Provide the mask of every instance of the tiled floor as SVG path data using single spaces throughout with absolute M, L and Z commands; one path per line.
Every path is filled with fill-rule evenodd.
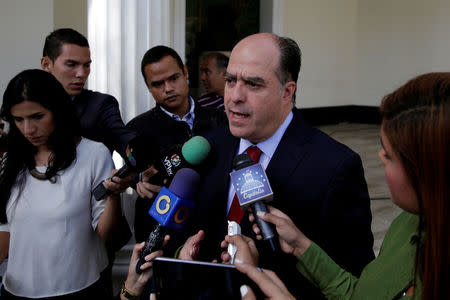
M 371 201 L 371 206 L 373 218 L 372 223 L 372 231 L 374 235 L 374 250 L 377 255 L 385 234 L 392 221 L 402 210 L 396 206 L 391 202 L 389 191 L 384 178 L 384 169 L 382 164 L 378 157 L 378 151 L 380 150 L 379 125 L 360 124 L 340 123 L 342 124 L 324 126 L 318 127 L 323 131 L 335 139 L 348 146 L 360 155 L 362 160 Z
M 372 223 L 372 229 L 375 239 L 374 246 L 374 250 L 377 255 L 385 234 L 393 219 L 402 211 L 390 201 L 389 195 L 389 191 L 384 179 L 384 168 L 378 157 L 378 152 L 380 148 L 379 133 L 379 125 L 342 123 L 335 125 L 319 126 L 320 129 L 335 139 L 348 146 L 360 155 L 362 160 L 371 201 L 371 206 L 373 218 Z M 131 253 L 133 242 L 131 242 L 118 254 L 113 271 L 114 275 L 114 289 L 118 291 L 125 277 L 128 269 L 129 257 Z

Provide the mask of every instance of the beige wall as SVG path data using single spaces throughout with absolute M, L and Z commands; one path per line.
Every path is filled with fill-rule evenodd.
M 87 37 L 87 0 L 54 0 L 54 29 L 69 27 L 75 29 Z
M 25 69 L 34 68 L 40 68 L 40 59 L 42 55 L 43 42 L 46 35 L 53 30 L 53 0 L 41 0 L 37 1 L 21 0 L 0 0 L 0 38 L 1 42 L 0 71 L 0 103 L 2 102 L 3 92 L 11 78 L 19 72 Z
M 0 0 L 0 38 L 1 42 L 0 71 L 0 102 L 7 84 L 13 76 L 24 69 L 31 68 L 40 68 L 40 60 L 45 37 L 52 31 L 57 28 L 66 27 L 71 27 L 81 32 L 82 34 L 87 35 L 87 0 L 41 0 L 37 1 L 23 0 Z
M 413 76 L 433 71 L 450 71 L 450 62 L 449 58 L 450 48 L 450 1 L 444 0 L 398 0 L 394 1 L 386 0 L 379 1 L 359 0 L 358 16 L 357 73 L 357 101 L 362 101 L 379 104 L 381 97 L 395 89 Z
M 303 63 L 299 81 L 300 85 L 296 106 L 305 107 L 334 106 L 355 104 L 377 106 L 383 96 L 414 75 L 432 71 L 449 70 L 450 37 L 449 30 L 450 1 L 440 0 L 423 1 L 419 0 L 338 0 L 285 0 L 284 34 L 293 38 L 299 43 L 303 53 Z
M 349 98 L 354 98 L 355 88 L 354 80 L 356 69 L 353 59 L 356 55 L 356 20 L 357 0 L 326 1 L 322 0 L 285 0 L 284 35 L 294 38 L 302 49 L 302 67 L 298 81 L 297 102 L 297 107 L 310 107 L 348 104 Z
M 449 71 L 450 63 L 448 56 L 450 52 L 450 1 L 446 0 L 376 0 L 284 0 L 284 34 L 293 38 L 299 43 L 303 53 L 302 69 L 300 74 L 297 107 L 316 107 L 346 105 L 378 105 L 381 97 L 414 75 L 432 71 Z M 0 0 L 0 37 L 1 41 L 0 74 L 0 97 L 12 76 L 25 68 L 39 68 L 39 61 L 45 36 L 55 28 L 72 27 L 87 36 L 87 0 L 41 0 L 37 1 L 21 0 Z

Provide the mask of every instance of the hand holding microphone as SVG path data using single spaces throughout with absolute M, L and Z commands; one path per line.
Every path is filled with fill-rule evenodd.
M 222 263 L 229 263 L 234 264 L 243 262 L 248 263 L 252 265 L 257 266 L 259 261 L 259 253 L 256 247 L 254 240 L 244 235 L 236 234 L 238 235 L 226 235 L 225 240 L 221 242 L 221 248 L 227 248 L 227 251 L 223 251 L 221 255 Z M 234 245 L 236 249 L 234 260 L 232 262 L 228 248 L 230 245 Z
M 233 162 L 233 168 L 235 171 L 230 174 L 232 183 L 236 191 L 240 206 L 244 210 L 249 207 L 251 207 L 255 220 L 256 220 L 261 231 L 262 238 L 269 242 L 271 248 L 274 252 L 279 249 L 279 245 L 275 230 L 273 225 L 259 218 L 257 214 L 259 212 L 268 212 L 266 205 L 263 201 L 270 201 L 274 197 L 266 174 L 264 170 L 260 164 L 255 164 L 250 156 L 246 154 L 241 154 L 236 157 Z
M 177 171 L 183 168 L 194 168 L 205 160 L 209 153 L 210 149 L 209 143 L 203 136 L 194 136 L 182 145 L 172 145 L 163 149 L 161 149 L 159 159 L 155 167 L 158 171 L 158 173 L 150 178 L 150 183 L 158 185 L 164 185 L 164 179 L 168 179 L 169 181 L 173 178 Z
M 160 150 L 160 147 L 152 141 L 151 143 L 152 147 L 148 147 L 150 142 L 139 136 L 131 140 L 126 150 L 127 159 L 124 166 L 117 171 L 112 177 L 124 178 L 131 174 L 132 178 L 132 187 L 142 180 L 139 176 L 143 172 L 148 172 L 152 164 L 159 172 L 151 172 L 150 184 L 154 186 L 160 186 L 164 184 L 164 179 L 172 179 L 177 171 L 183 168 L 190 168 L 199 164 L 206 158 L 210 150 L 210 146 L 207 140 L 200 136 L 195 136 L 190 139 L 181 147 L 178 145 L 173 145 L 164 150 Z M 114 191 L 104 186 L 102 181 L 95 188 L 93 193 L 97 201 L 101 200 Z M 139 195 L 151 198 L 152 194 L 160 188 L 153 188 L 147 184 L 141 184 Z
M 148 213 L 159 223 L 150 234 L 136 266 L 136 273 L 141 274 L 140 266 L 145 263 L 145 256 L 161 248 L 165 235 L 171 230 L 178 230 L 182 229 L 193 210 L 195 205 L 194 199 L 200 183 L 200 175 L 194 170 L 188 168 L 184 168 L 177 171 L 169 188 L 163 187 L 157 197 Z
M 138 173 L 143 171 L 150 167 L 158 156 L 155 149 L 159 148 L 154 144 L 156 143 L 151 141 L 152 147 L 147 146 L 150 142 L 145 140 L 142 136 L 137 136 L 129 142 L 125 151 L 126 153 L 125 164 L 109 179 L 116 177 L 120 178 L 124 178 L 131 175 L 133 185 L 137 183 Z M 93 193 L 96 200 L 99 201 L 114 192 L 114 190 L 110 189 L 103 184 L 103 182 L 101 182 L 94 188 Z
M 159 193 L 163 185 L 159 184 L 154 184 L 149 182 L 154 182 L 150 180 L 154 176 L 160 172 L 156 170 L 153 166 L 151 167 L 140 174 L 140 180 L 137 182 L 136 187 L 136 191 L 140 198 L 154 199 L 152 198 Z M 167 184 L 167 180 L 163 180 L 163 184 Z
M 147 287 L 149 282 L 153 276 L 153 272 L 152 263 L 155 258 L 163 255 L 163 251 L 160 250 L 153 252 L 145 257 L 145 263 L 141 267 L 141 274 L 136 274 L 135 267 L 139 259 L 145 243 L 143 242 L 134 246 L 129 266 L 128 273 L 124 286 L 128 291 L 134 295 L 141 295 L 144 291 L 145 287 Z M 164 240 L 163 247 L 168 241 L 170 236 L 166 236 Z
M 298 258 L 308 249 L 311 244 L 311 240 L 310 240 L 298 229 L 290 218 L 285 214 L 279 210 L 271 206 L 268 206 L 269 212 L 267 213 L 259 212 L 258 215 L 259 218 L 267 222 L 275 225 L 279 237 L 280 247 L 282 251 L 288 254 L 292 254 Z M 263 239 L 260 229 L 257 224 L 253 224 L 253 230 L 259 240 Z M 252 223 L 255 219 L 255 216 L 253 214 L 249 214 L 249 219 Z
M 161 150 L 155 168 L 152 167 L 141 173 L 141 179 L 136 186 L 136 191 L 141 198 L 145 198 L 152 199 L 155 194 L 159 193 L 161 186 L 169 184 L 177 171 L 183 168 L 194 168 L 206 159 L 210 150 L 210 146 L 207 140 L 201 136 L 194 136 L 182 145 L 172 145 Z
M 241 230 L 240 226 L 237 222 L 233 221 L 228 221 L 228 236 L 239 235 L 241 234 Z M 236 245 L 232 243 L 228 243 L 227 251 L 230 257 L 230 263 L 233 264 L 234 262 L 235 255 L 237 251 L 237 247 Z

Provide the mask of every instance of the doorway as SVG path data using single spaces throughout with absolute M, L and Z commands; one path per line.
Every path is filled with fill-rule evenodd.
M 190 81 L 190 95 L 197 99 L 204 91 L 200 78 L 199 66 L 204 55 L 209 52 L 221 52 L 228 56 L 236 43 L 243 38 L 249 35 L 260 32 L 260 0 L 186 0 L 186 25 L 185 29 L 186 33 L 186 64 L 188 68 Z

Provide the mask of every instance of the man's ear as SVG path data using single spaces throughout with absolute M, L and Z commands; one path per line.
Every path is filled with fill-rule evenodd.
M 49 57 L 47 56 L 45 56 L 41 58 L 41 67 L 44 71 L 51 72 L 52 64 L 52 63 Z
M 186 79 L 189 79 L 189 75 L 187 66 L 185 64 L 183 67 L 183 72 Z
M 226 68 L 222 68 L 220 72 L 219 73 L 220 76 L 223 77 L 225 76 Z
M 292 81 L 290 81 L 286 83 L 283 88 L 282 95 L 283 100 L 288 100 L 289 102 L 292 101 L 292 98 L 296 89 L 296 83 Z

